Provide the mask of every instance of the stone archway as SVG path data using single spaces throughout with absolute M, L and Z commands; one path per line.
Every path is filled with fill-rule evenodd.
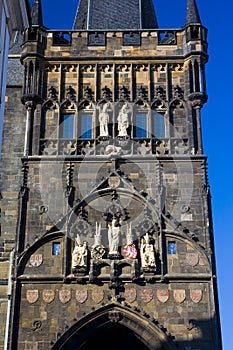
M 138 350 L 149 350 L 149 348 L 143 343 L 141 339 L 138 338 L 134 332 L 125 327 L 118 324 L 112 324 L 107 326 L 100 330 L 94 332 L 90 339 L 86 341 L 84 345 L 79 348 L 79 350 L 91 350 L 95 349 L 108 350 L 127 350 L 131 349 Z M 76 350 L 75 341 L 71 347 L 74 350 Z
M 116 349 L 127 350 L 133 348 L 136 350 L 175 350 L 176 348 L 171 339 L 153 322 L 138 312 L 126 306 L 125 306 L 118 303 L 107 305 L 91 313 L 76 323 L 64 333 L 58 341 L 52 346 L 52 350 L 92 350 L 100 347 L 103 350 L 118 350 Z

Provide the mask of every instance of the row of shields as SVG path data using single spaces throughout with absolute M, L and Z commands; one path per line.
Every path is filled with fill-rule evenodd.
M 188 292 L 184 289 L 177 289 L 172 291 L 168 289 L 158 289 L 155 294 L 157 298 L 161 303 L 165 303 L 173 296 L 174 300 L 178 303 L 183 303 L 187 299 L 189 293 L 190 300 L 195 303 L 199 303 L 203 299 L 203 294 L 202 290 L 193 289 Z M 132 303 L 137 300 L 142 300 L 144 303 L 148 303 L 154 299 L 154 291 L 148 288 L 138 291 L 134 288 L 129 288 L 125 290 L 123 297 L 127 303 Z M 105 295 L 104 290 L 94 290 L 90 291 L 86 290 L 75 290 L 75 297 L 78 303 L 82 303 L 86 302 L 90 298 L 96 304 L 101 303 L 104 299 Z M 47 303 L 50 303 L 54 301 L 56 294 L 55 290 L 43 290 L 40 294 L 39 290 L 33 289 L 35 290 L 26 290 L 26 299 L 28 303 L 32 304 L 36 303 L 39 299 L 41 293 L 42 300 Z M 69 289 L 62 289 L 58 291 L 58 297 L 61 303 L 64 304 L 68 303 L 72 297 L 72 291 Z

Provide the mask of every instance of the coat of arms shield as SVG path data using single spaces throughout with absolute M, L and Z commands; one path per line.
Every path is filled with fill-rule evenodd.
M 60 290 L 59 291 L 59 297 L 60 301 L 64 304 L 69 302 L 71 298 L 71 291 L 67 289 L 62 289 Z
M 157 296 L 158 300 L 162 303 L 166 303 L 168 301 L 169 297 L 169 291 L 170 290 L 166 289 L 159 290 L 161 289 L 157 290 Z
M 110 176 L 108 180 L 109 187 L 114 189 L 118 187 L 119 187 L 120 183 L 120 178 L 116 176 Z
M 186 298 L 186 294 L 185 290 L 181 289 L 183 290 L 179 289 L 181 290 L 174 290 L 174 299 L 179 303 L 185 302 L 184 301 Z
M 76 300 L 80 303 L 84 303 L 87 299 L 88 293 L 87 295 L 87 290 L 77 290 L 76 293 Z
M 203 290 L 190 290 L 190 296 L 191 300 L 195 303 L 199 303 L 202 299 L 203 294 L 202 291 Z
M 36 302 L 38 300 L 39 296 L 39 291 L 37 290 L 27 290 L 26 294 L 26 298 L 29 303 L 32 304 Z
M 55 296 L 55 291 L 51 290 L 43 290 L 42 295 L 43 300 L 47 303 L 51 303 L 54 300 Z
M 187 253 L 186 256 L 186 263 L 191 266 L 194 267 L 199 263 L 199 255 L 196 253 Z
M 137 250 L 135 245 L 133 244 L 129 245 L 124 246 L 123 253 L 126 258 L 131 259 L 136 259 L 137 255 Z
M 32 254 L 30 257 L 30 262 L 31 266 L 35 267 L 39 267 L 42 264 L 43 260 L 43 255 L 41 254 Z
M 125 292 L 125 298 L 126 302 L 127 302 L 131 303 L 135 301 L 137 296 L 137 293 L 135 288 L 130 288 L 132 289 L 126 289 Z
M 145 303 L 149 303 L 153 298 L 153 293 L 152 289 L 145 289 L 141 291 L 141 298 Z
M 92 293 L 92 300 L 96 303 L 98 304 L 99 303 L 104 299 L 104 291 L 102 290 L 93 290 Z

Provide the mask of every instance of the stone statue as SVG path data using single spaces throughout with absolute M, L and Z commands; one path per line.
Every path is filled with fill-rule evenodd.
M 105 154 L 108 155 L 118 155 L 122 153 L 122 151 L 121 147 L 117 147 L 113 145 L 109 145 L 107 146 L 106 146 L 105 150 Z
M 118 123 L 118 136 L 128 136 L 127 131 L 128 126 L 129 128 L 129 124 L 128 111 L 129 113 L 128 107 L 126 102 L 122 107 L 120 111 L 117 119 Z
M 100 129 L 100 137 L 109 136 L 108 126 L 109 120 L 109 114 L 107 112 L 108 106 L 109 108 L 109 103 L 105 103 L 103 106 L 102 110 L 99 115 Z
M 86 267 L 87 265 L 86 259 L 88 251 L 87 250 L 87 243 L 85 240 L 82 244 L 80 241 L 80 238 L 78 234 L 75 240 L 75 247 L 72 254 L 72 270 L 75 270 L 81 267 Z
M 141 258 L 141 262 L 142 268 L 156 268 L 155 253 L 153 244 L 150 243 L 150 238 L 147 232 L 146 234 L 141 240 L 141 246 L 140 250 Z
M 120 254 L 118 252 L 120 237 L 120 233 L 121 231 L 120 226 L 115 218 L 113 218 L 111 225 L 108 226 L 108 232 L 109 250 L 109 255 L 116 255 Z

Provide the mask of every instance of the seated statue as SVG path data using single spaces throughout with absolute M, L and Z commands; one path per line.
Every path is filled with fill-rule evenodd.
M 80 241 L 80 239 L 78 235 L 77 236 L 75 240 L 75 246 L 72 255 L 72 271 L 81 268 L 86 267 L 87 265 L 86 259 L 88 251 L 87 250 L 87 243 L 85 240 L 82 244 Z
M 146 234 L 141 240 L 141 246 L 140 250 L 141 258 L 141 264 L 142 268 L 156 268 L 156 264 L 154 247 L 152 243 L 151 245 L 149 234 L 147 232 Z

